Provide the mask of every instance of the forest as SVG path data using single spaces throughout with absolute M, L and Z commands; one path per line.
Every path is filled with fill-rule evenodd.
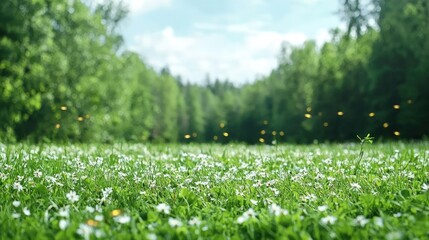
M 318 47 L 315 41 L 308 41 L 297 47 L 284 42 L 278 54 L 278 64 L 270 74 L 243 85 L 234 85 L 232 79 L 205 79 L 205 84 L 191 84 L 172 74 L 167 67 L 159 71 L 148 65 L 137 53 L 123 49 L 123 38 L 118 32 L 118 26 L 128 13 L 120 3 L 109 1 L 92 7 L 81 0 L 68 1 L 58 0 L 2 0 L 0 7 L 0 142 L 28 141 L 33 142 L 95 142 L 108 143 L 120 141 L 135 142 L 236 142 L 273 144 L 287 142 L 298 143 L 356 141 L 356 135 L 370 134 L 380 139 L 424 139 L 429 133 L 429 0 L 373 0 L 365 2 L 357 0 L 342 0 L 338 15 L 347 27 L 331 29 L 331 40 Z

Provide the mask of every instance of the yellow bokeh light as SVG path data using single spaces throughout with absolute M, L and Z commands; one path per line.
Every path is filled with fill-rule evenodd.
M 344 112 L 340 111 L 338 112 L 337 113 L 338 116 L 343 116 L 344 114 Z
M 60 108 L 62 111 L 66 111 L 67 110 L 67 106 L 62 106 Z
M 230 136 L 229 135 L 228 132 L 223 132 L 223 136 L 226 137 Z
M 311 107 L 307 107 L 306 110 L 307 112 L 311 112 L 312 110 L 312 108 Z
M 275 136 L 277 135 L 277 132 L 276 131 L 272 131 L 272 135 Z
M 58 123 L 58 124 L 55 125 L 55 128 L 58 129 L 62 126 Z
M 189 134 L 187 134 L 185 135 L 184 136 L 185 139 L 190 139 L 191 137 L 191 135 Z
M 389 123 L 385 122 L 384 124 L 383 122 L 383 127 L 386 128 L 390 127 L 389 126 Z
M 263 135 L 267 132 L 265 130 L 261 130 L 260 133 L 262 135 Z
M 220 123 L 219 127 L 222 128 L 226 127 L 225 126 L 225 123 Z
M 113 217 L 119 216 L 122 212 L 120 209 L 116 209 L 112 211 L 111 211 L 110 215 Z
M 284 136 L 286 134 L 282 131 L 280 131 L 279 134 L 280 136 Z
M 393 108 L 397 110 L 400 109 L 400 105 L 396 104 L 392 106 L 394 107 Z
M 328 122 L 324 122 L 323 125 L 324 127 L 328 127 L 329 125 L 329 123 Z
M 307 114 L 309 113 L 305 114 L 304 113 L 304 117 L 310 119 L 312 117 L 311 114 Z
M 262 143 L 266 142 L 265 141 L 264 138 L 259 138 L 259 142 Z
M 77 118 L 77 120 L 81 122 L 82 120 L 83 122 L 84 118 L 80 116 L 80 117 Z
M 218 139 L 218 136 L 214 136 L 213 139 L 215 141 L 219 140 Z
M 372 111 L 370 114 L 369 112 L 369 117 L 374 117 L 375 115 L 374 111 L 373 113 Z
M 90 226 L 95 227 L 98 225 L 98 221 L 92 220 L 94 219 L 90 219 L 88 220 L 87 220 L 86 224 Z
M 399 131 L 395 131 L 394 134 L 396 136 L 400 136 L 400 132 Z

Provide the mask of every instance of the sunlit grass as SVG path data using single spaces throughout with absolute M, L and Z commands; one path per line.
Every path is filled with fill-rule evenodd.
M 375 239 L 400 239 L 427 238 L 429 233 L 429 143 L 415 143 L 375 144 L 365 146 L 362 156 L 359 144 L 295 146 L 297 145 L 257 146 L 231 145 L 89 145 L 56 146 L 52 145 L 0 145 L 0 183 L 3 190 L 0 194 L 0 239 L 16 239 L 125 238 L 151 239 L 180 238 L 184 239 L 213 238 L 270 239 L 274 238 L 315 239 Z

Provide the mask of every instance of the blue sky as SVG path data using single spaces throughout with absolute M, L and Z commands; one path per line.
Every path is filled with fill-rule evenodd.
M 320 44 L 330 39 L 328 30 L 340 25 L 340 17 L 335 13 L 339 7 L 339 0 L 123 0 L 129 6 L 130 12 L 120 29 L 125 38 L 126 47 L 141 54 L 146 63 L 157 69 L 168 66 L 174 75 L 180 75 L 185 81 L 196 82 L 203 82 L 207 74 L 212 78 L 228 79 L 235 83 L 251 82 L 258 77 L 268 75 L 272 69 L 276 67 L 278 55 L 282 42 L 286 41 L 294 45 L 302 44 L 306 39 L 314 39 Z

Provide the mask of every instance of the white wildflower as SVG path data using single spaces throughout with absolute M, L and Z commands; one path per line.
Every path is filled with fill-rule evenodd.
M 194 226 L 200 226 L 201 224 L 201 220 L 198 219 L 200 218 L 194 217 L 193 217 L 188 221 L 189 225 Z
M 12 204 L 14 207 L 19 207 L 21 204 L 21 202 L 19 201 L 13 201 Z
M 43 174 L 42 173 L 38 168 L 34 173 L 34 177 L 38 178 L 42 177 Z
M 131 218 L 130 216 L 124 215 L 120 215 L 122 216 L 118 216 L 114 218 L 115 221 L 121 224 L 125 224 L 130 222 Z
M 333 216 L 325 216 L 327 217 L 323 217 L 320 221 L 320 223 L 326 225 L 330 225 L 334 224 L 337 220 L 337 217 Z
M 150 233 L 146 235 L 147 239 L 150 240 L 157 240 L 157 238 L 156 234 L 152 233 Z
M 90 206 L 86 206 L 85 211 L 87 211 L 89 213 L 94 213 L 95 210 L 96 209 Z
M 69 216 L 69 211 L 70 207 L 69 206 L 65 206 L 65 207 L 59 209 L 58 214 L 61 217 L 68 218 Z
M 424 183 L 424 185 L 423 183 L 421 187 L 423 192 L 427 192 L 429 189 L 429 184 L 428 183 Z
M 356 217 L 353 222 L 354 224 L 354 225 L 362 227 L 363 227 L 370 221 L 366 218 L 365 217 L 365 216 L 360 215 Z
M 289 214 L 288 210 L 283 209 L 278 205 L 274 203 L 270 205 L 269 205 L 268 209 L 270 213 L 276 216 L 284 215 L 288 215 Z
M 169 214 L 170 212 L 170 206 L 164 203 L 162 203 L 158 205 L 157 204 L 156 209 L 157 211 L 162 213 Z
M 361 189 L 362 187 L 357 183 L 351 183 L 350 185 L 353 190 L 357 191 Z
M 238 217 L 237 222 L 238 223 L 240 224 L 245 222 L 249 220 L 251 218 L 256 218 L 257 214 L 252 208 L 249 208 L 247 211 L 242 214 L 242 216 Z
M 85 240 L 89 240 L 90 239 L 90 235 L 94 232 L 94 229 L 90 226 L 86 224 L 80 224 L 78 229 L 77 229 L 76 233 L 82 236 Z
M 59 222 L 59 228 L 62 230 L 64 230 L 68 227 L 69 223 L 67 220 L 63 219 L 62 218 Z
M 23 187 L 20 182 L 14 182 L 13 187 L 13 189 L 17 190 L 19 192 L 23 190 Z
M 326 205 L 321 205 L 323 206 L 318 206 L 318 210 L 319 212 L 323 212 L 327 210 L 328 208 L 328 206 Z
M 75 191 L 70 191 L 70 192 L 66 194 L 67 199 L 71 202 L 73 203 L 78 201 L 80 197 L 79 198 L 79 194 L 78 196 Z
M 31 212 L 30 211 L 26 206 L 23 210 L 24 215 L 29 216 L 31 215 Z
M 168 224 L 172 227 L 180 227 L 182 226 L 182 222 L 178 219 L 169 217 L 171 218 L 168 219 Z
M 379 227 L 383 227 L 384 226 L 383 219 L 380 217 L 375 217 L 374 220 L 374 224 Z

